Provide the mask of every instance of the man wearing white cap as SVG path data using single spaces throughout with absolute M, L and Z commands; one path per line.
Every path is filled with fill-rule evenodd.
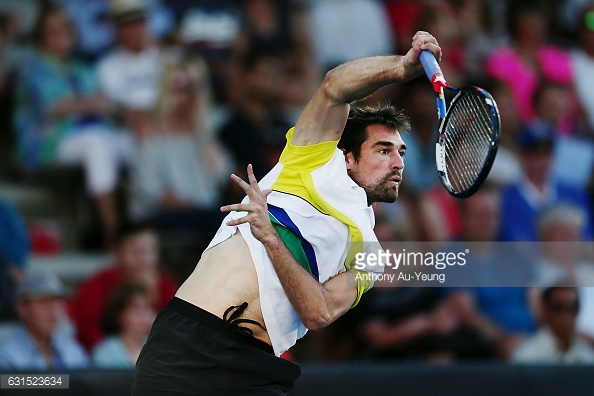
M 141 0 L 111 0 L 108 12 L 110 18 L 116 26 L 118 46 L 114 50 L 99 61 L 97 68 L 101 89 L 110 101 L 114 103 L 121 111 L 125 123 L 138 134 L 142 134 L 149 122 L 148 114 L 156 104 L 159 92 L 159 87 L 162 71 L 162 59 L 161 52 L 152 41 L 148 29 L 147 18 L 149 12 Z

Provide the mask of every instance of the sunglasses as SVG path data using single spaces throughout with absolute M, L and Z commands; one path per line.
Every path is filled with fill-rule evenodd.
M 559 302 L 551 301 L 547 306 L 548 310 L 552 312 L 553 313 L 569 313 L 576 314 L 579 310 L 579 303 L 575 302 L 573 303 Z

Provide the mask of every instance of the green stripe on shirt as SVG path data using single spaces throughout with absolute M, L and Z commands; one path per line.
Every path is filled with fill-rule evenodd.
M 291 253 L 299 264 L 311 275 L 313 275 L 307 257 L 303 248 L 301 238 L 291 230 L 287 227 L 283 226 L 273 215 L 269 213 L 269 217 L 273 225 L 279 236 L 287 248 Z

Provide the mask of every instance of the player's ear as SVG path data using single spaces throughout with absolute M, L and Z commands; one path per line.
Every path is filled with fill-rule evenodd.
M 355 162 L 356 162 L 352 152 L 348 152 L 343 148 L 341 149 L 344 155 L 346 164 L 347 170 L 350 170 Z

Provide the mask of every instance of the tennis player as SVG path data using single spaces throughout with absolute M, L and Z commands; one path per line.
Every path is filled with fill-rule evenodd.
M 405 56 L 384 56 L 364 58 L 345 63 L 330 71 L 292 129 L 287 132 L 287 143 L 278 163 L 258 184 L 249 165 L 247 182 L 232 174 L 233 179 L 248 194 L 243 202 L 220 208 L 229 213 L 192 273 L 166 308 L 160 312 L 137 362 L 133 390 L 133 395 L 282 395 L 291 389 L 300 372 L 299 366 L 279 357 L 309 330 L 327 326 L 356 304 L 373 283 L 369 273 L 354 269 L 354 256 L 363 244 L 378 242 L 373 232 L 374 216 L 371 206 L 374 202 L 394 202 L 402 179 L 403 159 L 406 148 L 399 132 L 409 128 L 408 120 L 402 111 L 386 106 L 350 110 L 350 103 L 366 97 L 385 85 L 410 79 L 423 73 L 419 60 L 420 51 L 427 48 L 440 60 L 441 50 L 433 36 L 425 32 L 417 32 L 412 41 L 412 47 Z

